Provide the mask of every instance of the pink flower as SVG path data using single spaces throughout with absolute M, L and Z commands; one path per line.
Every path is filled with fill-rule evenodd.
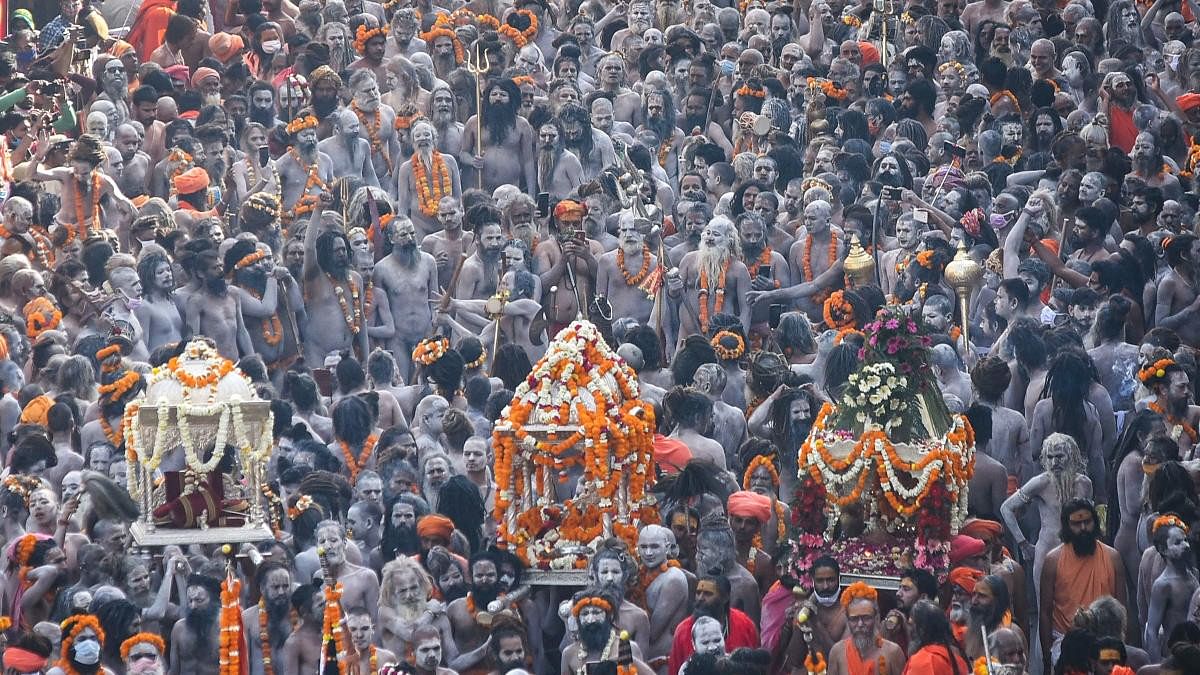
M 886 329 L 894 330 L 899 327 L 899 319 L 891 318 L 885 324 Z

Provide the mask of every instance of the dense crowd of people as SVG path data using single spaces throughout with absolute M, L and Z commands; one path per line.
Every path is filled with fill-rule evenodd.
M 13 1 L 0 51 L 0 515 L 3 675 L 466 673 L 960 675 L 1200 673 L 1200 580 L 1197 572 L 1200 276 L 1200 6 L 1191 0 L 770 1 L 482 0 L 443 6 L 428 0 Z M 887 305 L 919 322 L 945 405 L 969 419 L 976 447 L 967 518 L 951 542 L 948 569 L 908 564 L 897 579 L 857 577 L 853 560 L 822 555 L 798 575 L 793 561 L 799 451 L 824 403 L 837 401 L 859 362 L 865 327 Z M 635 541 L 599 540 L 587 566 L 587 587 L 530 583 L 528 562 L 498 537 L 492 430 L 558 332 L 579 318 L 590 320 L 637 375 L 641 397 L 655 407 L 654 459 L 661 524 L 644 524 Z M 274 416 L 264 496 L 274 538 L 240 545 L 136 547 L 114 491 L 132 485 L 126 407 L 198 337 L 247 376 Z M 828 541 L 902 545 L 875 522 L 869 501 L 841 507 Z M 193 511 L 154 512 L 164 527 L 220 527 L 234 522 L 223 509 Z M 973 288 L 946 272 L 955 257 L 983 271 Z M 205 481 L 196 496 L 218 494 L 221 481 Z

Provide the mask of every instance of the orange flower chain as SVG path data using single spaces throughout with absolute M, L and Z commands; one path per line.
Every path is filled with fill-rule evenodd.
M 711 288 L 706 269 L 701 265 L 699 277 L 698 291 L 699 297 L 699 321 L 702 332 L 707 334 L 710 314 L 708 304 L 708 298 Z M 726 287 L 726 277 L 732 261 L 727 259 L 722 266 L 715 290 L 716 297 L 713 304 L 713 314 L 720 314 L 724 306 Z
M 88 213 L 84 209 L 82 196 L 78 185 L 74 185 L 74 202 L 76 221 L 76 229 L 81 239 L 85 239 L 89 236 L 98 233 L 102 228 L 100 217 L 101 176 L 99 170 L 92 170 L 89 176 L 91 201 L 90 224 L 88 220 Z
M 325 672 L 323 665 L 329 658 L 328 650 L 330 645 L 334 645 L 336 662 L 339 675 L 349 675 L 348 650 L 347 638 L 342 623 L 342 614 L 340 608 L 340 601 L 343 591 L 342 583 L 336 583 L 332 586 L 325 586 L 324 592 L 326 602 L 323 619 L 321 655 L 321 672 Z
M 845 507 L 860 500 L 872 475 L 876 476 L 880 489 L 889 506 L 900 516 L 911 517 L 919 510 L 930 488 L 943 476 L 949 479 L 954 490 L 965 487 L 974 470 L 974 454 L 967 450 L 974 447 L 974 434 L 966 418 L 959 416 L 943 442 L 935 442 L 916 460 L 909 462 L 900 457 L 887 435 L 878 429 L 864 431 L 843 460 L 833 456 L 826 444 L 839 439 L 826 428 L 826 421 L 833 410 L 832 404 L 824 403 L 814 423 L 813 433 L 802 443 L 798 465 L 818 482 L 828 486 L 828 499 L 838 507 Z M 898 482 L 896 473 L 919 475 L 917 488 L 910 490 Z M 837 478 L 837 487 L 824 475 L 825 471 Z M 844 487 L 853 484 L 848 493 Z
M 625 265 L 625 255 L 623 249 L 617 248 L 617 264 L 622 273 L 625 283 L 629 286 L 636 286 L 642 282 L 649 273 L 651 262 L 651 254 L 648 246 L 643 245 L 642 258 L 641 266 L 638 272 L 631 276 Z
M 219 645 L 219 675 L 241 675 L 241 653 L 242 633 L 240 599 L 241 581 L 230 575 L 222 582 L 220 596 Z
M 371 434 L 364 442 L 360 455 L 356 459 L 351 451 L 348 442 L 339 439 L 339 443 L 345 463 L 350 475 L 350 481 L 353 485 L 357 479 L 359 473 L 367 466 L 378 439 L 377 435 Z
M 632 370 L 605 345 L 593 325 L 576 321 L 558 335 L 551 347 L 518 390 L 493 434 L 497 488 L 494 507 L 499 526 L 499 539 L 515 549 L 516 555 L 531 563 L 531 547 L 547 519 L 555 520 L 561 539 L 586 545 L 602 534 L 605 520 L 600 506 L 569 501 L 561 506 L 521 508 L 510 521 L 508 509 L 526 504 L 526 489 L 542 494 L 552 489 L 547 480 L 565 481 L 569 470 L 582 469 L 581 486 L 586 485 L 604 508 L 612 508 L 612 534 L 625 539 L 631 548 L 636 545 L 638 522 L 658 522 L 653 509 L 642 504 L 652 472 L 654 409 L 638 398 L 638 386 Z M 527 427 L 550 428 L 542 438 L 533 436 Z M 617 517 L 617 500 L 629 508 L 624 518 Z
M 393 170 L 392 159 L 380 136 L 380 131 L 382 127 L 382 115 L 381 110 L 377 108 L 369 118 L 367 112 L 358 107 L 357 103 L 352 101 L 350 107 L 368 133 L 372 153 L 379 153 L 383 155 L 387 168 L 387 173 L 391 174 Z
M 442 153 L 435 150 L 431 153 L 430 168 L 425 167 L 419 153 L 413 153 L 411 167 L 418 200 L 418 206 L 422 214 L 432 217 L 437 214 L 438 204 L 442 198 L 453 194 L 453 187 L 449 170 Z

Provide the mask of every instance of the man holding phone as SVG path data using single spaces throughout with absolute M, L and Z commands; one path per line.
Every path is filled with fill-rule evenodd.
M 69 39 L 73 40 L 82 34 L 82 28 L 75 25 L 78 16 L 82 8 L 81 0 L 62 0 L 59 4 L 60 14 L 44 26 L 41 30 L 38 37 L 38 51 L 43 54 L 57 48 Z

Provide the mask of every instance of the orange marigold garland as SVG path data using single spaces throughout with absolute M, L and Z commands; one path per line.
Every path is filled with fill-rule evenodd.
M 724 330 L 715 334 L 711 340 L 710 343 L 719 359 L 724 361 L 735 360 L 741 357 L 745 352 L 746 343 L 743 337 L 735 332 Z M 726 342 L 733 341 L 735 345 L 729 346 Z
M 1138 371 L 1138 379 L 1145 384 L 1149 384 L 1151 380 L 1165 377 L 1167 369 L 1176 365 L 1175 360 L 1168 358 L 1164 358 L 1156 361 L 1152 364 Z
M 432 364 L 439 360 L 450 348 L 450 344 L 448 339 L 444 337 L 437 338 L 429 338 L 422 340 L 412 352 L 412 360 L 417 363 L 427 366 Z
M 1166 514 L 1156 518 L 1153 522 L 1152 527 L 1152 534 L 1157 532 L 1161 528 L 1167 526 L 1177 527 L 1181 529 L 1186 536 L 1190 530 L 1185 522 L 1174 514 Z
M 353 45 L 356 52 L 360 54 L 365 53 L 366 43 L 372 39 L 378 37 L 386 38 L 389 32 L 389 27 L 386 25 L 376 28 L 370 28 L 365 24 L 358 27 Z
M 240 603 L 241 581 L 230 575 L 221 583 L 219 633 L 219 675 L 242 675 L 242 628 Z
M 160 657 L 166 653 L 165 643 L 161 636 L 148 632 L 140 632 L 126 639 L 120 646 L 120 653 L 122 660 L 127 660 L 132 647 L 138 644 L 146 643 L 152 645 L 159 653 Z
M 822 653 L 813 649 L 804 659 L 804 667 L 810 675 L 824 675 L 827 671 L 827 665 L 824 657 Z
M 99 394 L 107 399 L 111 402 L 115 402 L 120 399 L 140 382 L 142 376 L 135 371 L 129 370 L 124 373 L 121 377 L 108 384 L 103 384 L 98 387 Z
M 74 202 L 76 221 L 76 230 L 83 239 L 97 233 L 103 229 L 100 220 L 100 209 L 99 204 L 101 192 L 101 179 L 99 170 L 92 170 L 88 179 L 90 185 L 91 207 L 91 216 L 90 223 L 84 224 L 88 214 L 84 209 L 83 201 L 79 185 L 74 185 Z
M 333 289 L 347 327 L 353 335 L 357 335 L 361 330 L 362 322 L 362 316 L 360 302 L 360 294 L 358 286 L 354 281 L 352 277 L 347 279 L 350 290 L 351 301 L 348 305 L 345 295 L 345 290 L 332 275 L 326 274 Z
M 841 289 L 830 294 L 823 304 L 823 315 L 827 328 L 835 330 L 855 326 L 854 308 L 852 304 L 846 299 Z
M 339 444 L 345 463 L 350 475 L 350 483 L 354 484 L 358 475 L 366 466 L 372 454 L 378 439 L 377 435 L 371 434 L 365 441 L 359 456 L 355 458 L 347 442 L 343 440 L 339 440 Z
M 450 39 L 453 45 L 456 63 L 461 64 L 465 62 L 465 51 L 463 46 L 457 35 L 449 26 L 448 22 L 442 22 L 442 15 L 438 17 L 438 22 L 427 32 L 421 33 L 420 37 L 424 40 L 430 49 L 432 50 L 434 40 L 440 37 L 445 37 Z
M 417 194 L 418 206 L 422 214 L 432 217 L 437 214 L 438 204 L 442 198 L 453 194 L 453 186 L 447 163 L 441 153 L 434 150 L 431 154 L 431 167 L 426 168 L 418 152 L 413 154 L 411 162 L 412 175 Z
M 1194 425 L 1193 425 L 1185 419 L 1178 418 L 1168 412 L 1166 408 L 1156 400 L 1148 403 L 1146 408 L 1162 416 L 1168 424 L 1181 428 L 1183 432 L 1187 434 L 1193 444 L 1200 441 L 1200 435 Z
M 339 582 L 331 586 L 325 585 L 324 592 L 326 603 L 323 618 L 321 660 L 323 665 L 328 658 L 328 650 L 330 645 L 335 646 L 337 667 L 339 675 L 350 675 L 349 671 L 347 638 L 342 625 L 341 617 L 340 602 L 343 592 L 343 585 Z M 324 666 L 320 669 L 324 673 Z
M 61 622 L 60 627 L 63 636 L 61 642 L 61 658 L 54 664 L 67 675 L 80 675 L 72 665 L 70 659 L 65 656 L 71 653 L 74 643 L 80 633 L 86 629 L 91 629 L 96 635 L 102 648 L 105 640 L 105 632 L 96 616 L 91 614 L 77 614 L 69 617 Z
M 621 272 L 625 282 L 629 286 L 636 286 L 642 282 L 649 273 L 651 262 L 651 254 L 648 246 L 643 245 L 642 258 L 642 262 L 639 271 L 635 274 L 631 275 L 625 265 L 625 255 L 623 249 L 617 248 L 617 265 Z
M 358 107 L 357 103 L 352 101 L 350 107 L 359 119 L 362 126 L 367 132 L 372 153 L 379 153 L 383 155 L 389 175 L 393 172 L 392 160 L 380 137 L 380 132 L 382 128 L 382 111 L 377 108 L 372 115 Z
M 706 269 L 701 265 L 699 277 L 698 291 L 699 297 L 699 319 L 701 332 L 707 333 L 710 314 L 708 304 L 708 298 L 711 288 Z M 715 290 L 716 297 L 713 304 L 713 313 L 718 315 L 722 311 L 725 299 L 727 273 L 731 265 L 732 260 L 726 260 L 722 266 Z

